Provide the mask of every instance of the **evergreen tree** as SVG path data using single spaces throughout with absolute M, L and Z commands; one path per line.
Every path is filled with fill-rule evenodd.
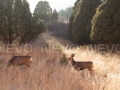
M 62 17 L 66 19 L 70 18 L 71 14 L 73 10 L 72 11 L 73 7 L 69 7 L 64 10 L 63 9 L 58 12 L 59 17 Z
M 30 11 L 28 2 L 25 0 L 23 0 L 22 4 L 23 3 L 22 9 L 21 7 L 22 11 L 21 12 L 22 15 L 21 16 L 22 27 L 21 25 L 22 29 L 20 35 L 20 43 L 28 42 L 29 40 L 29 38 L 31 34 L 29 33 L 33 33 L 31 31 L 31 20 L 32 16 Z
M 6 21 L 4 14 L 4 4 L 3 4 L 5 0 L 0 0 L 0 41 L 4 41 L 5 44 L 6 40 L 6 36 L 7 38 L 6 33 L 4 30 L 7 30 L 5 28 L 7 27 L 4 27 L 5 23 L 5 22 L 2 21 Z
M 91 21 L 93 17 L 93 16 L 95 13 L 96 9 L 98 6 L 99 4 L 100 6 L 101 1 L 99 0 L 82 0 L 77 14 L 76 14 L 75 18 L 73 22 L 74 22 L 72 28 L 72 36 L 74 43 L 82 45 L 90 43 L 89 36 L 91 28 L 92 24 L 91 26 Z
M 73 10 L 73 7 L 68 7 L 67 9 L 66 7 L 67 17 L 66 17 L 68 20 L 68 17 L 69 19 Z
M 55 9 L 52 14 L 52 20 L 57 21 L 58 19 L 58 14 L 56 10 L 57 9 Z
M 91 39 L 92 42 L 100 44 L 99 43 L 111 44 L 115 44 L 120 43 L 120 0 L 105 0 L 98 8 L 96 13 L 92 21 Z
M 39 18 L 39 19 L 49 21 L 51 19 L 52 11 L 51 7 L 49 6 L 49 2 L 45 1 L 39 1 L 38 4 L 37 4 L 33 14 L 33 16 Z
M 9 42 L 9 44 L 13 43 L 14 40 L 16 40 L 21 43 L 29 42 L 32 38 L 33 39 L 40 33 L 44 30 L 45 30 L 45 27 L 39 19 L 36 19 L 36 22 L 38 23 L 33 24 L 33 18 L 29 9 L 29 5 L 27 1 L 28 0 L 0 0 L 0 9 L 1 7 L 0 12 L 0 41 L 1 41 L 6 44 L 8 44 Z M 19 37 L 19 41 L 18 39 Z
M 24 30 L 23 31 L 24 23 L 23 19 L 24 21 L 23 16 L 24 13 L 22 12 L 25 8 L 23 10 L 23 4 L 21 0 L 15 0 L 14 4 L 13 13 L 14 20 L 13 21 L 13 29 L 12 27 L 13 33 L 16 33 L 14 34 L 17 38 L 19 36 L 20 37 L 22 33 Z
M 20 44 L 29 42 L 31 40 L 35 39 L 38 35 L 44 31 L 45 31 L 46 28 L 45 27 L 42 22 L 42 21 L 37 18 L 36 18 L 33 16 L 32 18 L 31 13 L 29 7 L 29 5 L 27 1 L 25 0 L 23 0 L 22 15 L 22 20 L 23 24 L 20 38 Z
M 71 38 L 69 39 L 72 39 L 72 32 L 73 22 L 77 13 L 79 9 L 79 7 L 81 0 L 77 0 L 74 5 L 72 14 L 71 15 L 69 21 L 69 29 L 68 30 Z
M 12 35 L 12 31 L 13 33 L 12 28 L 12 22 L 13 16 L 12 18 L 13 10 L 13 1 L 15 0 L 0 0 L 0 8 L 1 6 L 0 15 L 0 22 L 1 20 L 0 25 L 0 36 L 1 42 L 2 40 L 4 44 L 10 43 L 11 44 L 14 38 Z
M 44 26 L 42 21 L 35 17 L 32 17 L 32 22 L 31 27 L 32 25 L 31 30 L 34 32 L 30 34 L 33 36 L 30 38 L 35 39 L 33 38 L 39 35 L 37 34 L 39 34 L 46 30 L 46 27 Z
M 25 33 L 26 33 L 30 30 L 31 22 L 31 14 L 29 9 L 29 5 L 26 0 L 21 0 L 23 1 L 19 0 L 15 0 L 14 5 L 14 20 L 13 29 L 15 33 L 16 31 L 16 36 L 20 38 L 19 42 L 22 43 L 23 39 L 24 41 L 26 36 Z M 30 34 L 26 35 L 29 36 L 29 35 Z

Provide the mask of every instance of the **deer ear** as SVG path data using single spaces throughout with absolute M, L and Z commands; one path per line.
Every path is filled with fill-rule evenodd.
M 74 57 L 76 55 L 74 53 L 70 55 Z

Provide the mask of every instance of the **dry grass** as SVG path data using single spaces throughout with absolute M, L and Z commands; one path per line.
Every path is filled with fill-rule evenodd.
M 2 63 L 0 63 L 0 90 L 119 90 L 120 86 L 120 65 L 119 67 L 120 62 L 119 57 L 116 55 L 112 55 L 108 54 L 102 55 L 94 52 L 94 51 L 86 49 L 85 47 L 77 47 L 77 51 L 76 49 L 72 50 L 67 50 L 66 47 L 62 46 L 60 42 L 59 43 L 59 49 L 59 53 L 54 53 L 51 49 L 50 52 L 47 52 L 45 48 L 40 47 L 41 42 L 40 40 L 36 40 L 33 44 L 34 47 L 32 52 L 29 54 L 33 59 L 33 63 L 31 63 L 31 66 L 27 71 L 24 66 L 22 66 L 15 68 L 11 66 L 10 68 L 8 67 L 6 67 L 7 62 L 11 59 L 13 55 L 25 55 L 27 54 L 23 52 L 18 54 L 19 53 L 9 54 L 10 53 L 1 54 L 1 57 Z M 75 56 L 75 60 L 82 61 L 87 61 L 89 60 L 93 62 L 94 63 L 94 67 L 95 75 L 93 76 L 91 76 L 88 70 L 86 70 L 78 72 L 73 70 L 71 66 L 71 65 L 61 67 L 58 62 L 62 56 L 62 53 L 65 53 L 68 58 L 72 52 L 73 54 L 73 51 L 76 55 Z M 56 40 L 50 38 L 54 38 L 52 36 L 48 37 L 44 42 L 54 43 L 55 42 L 59 42 Z M 52 47 L 52 46 L 53 45 L 49 46 Z

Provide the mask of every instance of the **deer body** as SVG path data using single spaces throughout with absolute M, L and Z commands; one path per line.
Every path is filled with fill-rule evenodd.
M 74 54 L 72 54 L 70 58 L 67 60 L 71 61 L 71 63 L 75 70 L 82 70 L 87 69 L 91 72 L 95 71 L 91 68 L 93 68 L 93 62 L 89 61 L 87 61 L 81 62 L 83 61 L 79 62 L 76 62 L 73 57 L 74 57 Z
M 29 56 L 13 56 L 11 60 L 8 62 L 8 66 L 12 66 L 10 65 L 16 66 L 20 66 L 18 65 L 22 66 L 20 65 L 27 65 L 25 66 L 30 67 L 30 63 L 32 60 L 33 59 Z

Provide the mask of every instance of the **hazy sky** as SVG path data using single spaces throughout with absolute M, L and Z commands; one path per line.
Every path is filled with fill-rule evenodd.
M 71 6 L 74 6 L 74 4 L 76 0 L 44 0 L 46 1 L 48 1 L 50 5 L 50 6 L 52 9 L 56 9 L 58 11 L 62 9 L 64 9 Z M 32 13 L 33 12 L 35 7 L 36 7 L 36 5 L 39 1 L 43 1 L 43 0 L 28 0 L 28 1 L 30 5 L 30 9 Z

